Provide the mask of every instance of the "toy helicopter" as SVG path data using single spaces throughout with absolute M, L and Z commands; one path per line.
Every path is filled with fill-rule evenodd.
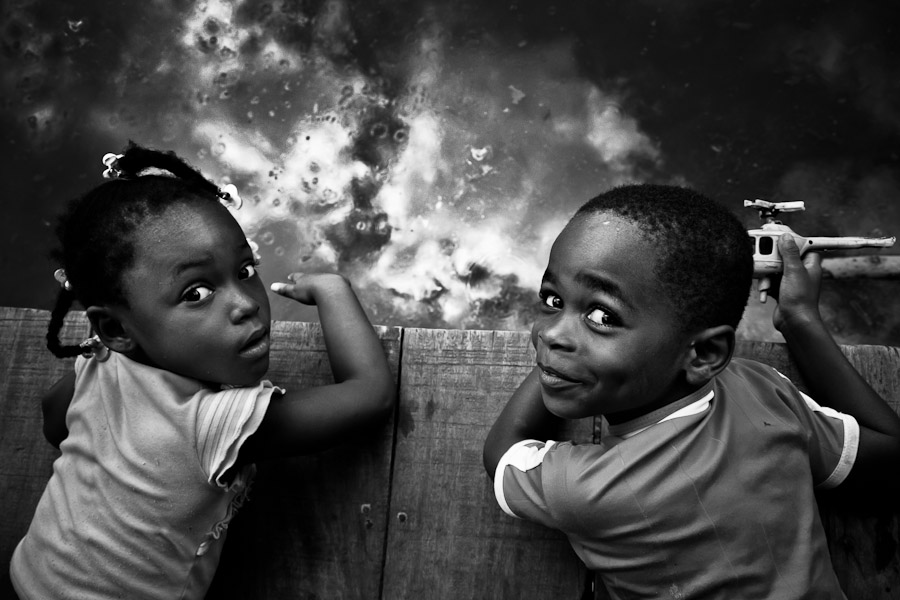
M 777 247 L 777 239 L 785 233 L 792 235 L 802 257 L 808 251 L 873 247 L 892 247 L 896 241 L 896 237 L 806 237 L 799 235 L 776 218 L 779 212 L 791 212 L 805 210 L 804 201 L 773 202 L 757 199 L 752 201 L 744 199 L 744 207 L 750 207 L 758 210 L 763 223 L 761 228 L 748 230 L 749 237 L 753 238 L 754 248 L 754 271 L 753 276 L 759 280 L 758 287 L 760 302 L 765 303 L 771 284 L 771 276 L 781 273 L 783 269 L 783 263 Z

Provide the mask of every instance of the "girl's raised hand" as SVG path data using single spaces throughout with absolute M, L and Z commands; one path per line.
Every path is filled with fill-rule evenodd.
M 308 274 L 293 273 L 288 277 L 289 283 L 273 283 L 271 288 L 275 293 L 308 305 L 316 305 L 333 377 L 335 383 L 312 387 L 289 389 L 284 395 L 273 395 L 262 423 L 241 449 L 238 464 L 245 464 L 267 458 L 296 455 L 322 450 L 381 426 L 392 415 L 396 393 L 393 376 L 379 338 L 369 321 L 348 280 L 341 275 L 324 273 Z
M 349 287 L 349 282 L 342 275 L 327 273 L 315 273 L 311 274 L 297 273 L 291 273 L 287 278 L 290 283 L 278 282 L 271 284 L 271 290 L 280 295 L 307 305 L 316 305 L 321 299 L 321 294 Z

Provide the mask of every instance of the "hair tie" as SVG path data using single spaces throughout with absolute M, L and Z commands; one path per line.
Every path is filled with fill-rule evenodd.
M 242 204 L 242 200 L 235 185 L 230 183 L 218 189 L 217 196 L 222 204 L 228 208 L 235 210 L 241 209 Z
M 100 362 L 106 361 L 110 355 L 109 349 L 103 344 L 98 335 L 94 335 L 86 339 L 79 344 L 79 348 L 81 348 L 83 357 L 88 358 L 93 358 Z
M 61 287 L 67 291 L 72 291 L 72 286 L 68 280 L 64 269 L 60 268 L 55 270 L 53 274 L 54 279 L 59 283 Z
M 108 179 L 114 179 L 122 176 L 122 171 L 117 168 L 117 161 L 124 155 L 120 154 L 108 153 L 102 157 L 102 163 L 107 167 L 105 171 L 103 171 L 103 178 Z

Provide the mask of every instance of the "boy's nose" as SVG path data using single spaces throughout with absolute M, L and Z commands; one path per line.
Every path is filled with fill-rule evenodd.
M 564 349 L 573 349 L 575 346 L 575 341 L 572 321 L 574 317 L 560 314 L 555 318 L 542 321 L 540 325 L 537 329 L 537 336 L 543 344 L 549 348 Z

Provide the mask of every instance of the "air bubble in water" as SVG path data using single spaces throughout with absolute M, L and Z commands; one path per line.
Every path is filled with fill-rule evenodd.
M 266 245 L 271 245 L 274 243 L 275 239 L 273 232 L 269 231 L 264 231 L 260 236 L 260 241 Z
M 388 130 L 387 126 L 382 123 L 376 123 L 370 130 L 370 136 L 377 138 L 383 138 L 388 134 Z
M 486 159 L 491 157 L 492 153 L 492 149 L 490 145 L 488 145 L 483 148 L 476 148 L 472 147 L 470 151 L 472 158 L 477 161 L 482 161 Z

